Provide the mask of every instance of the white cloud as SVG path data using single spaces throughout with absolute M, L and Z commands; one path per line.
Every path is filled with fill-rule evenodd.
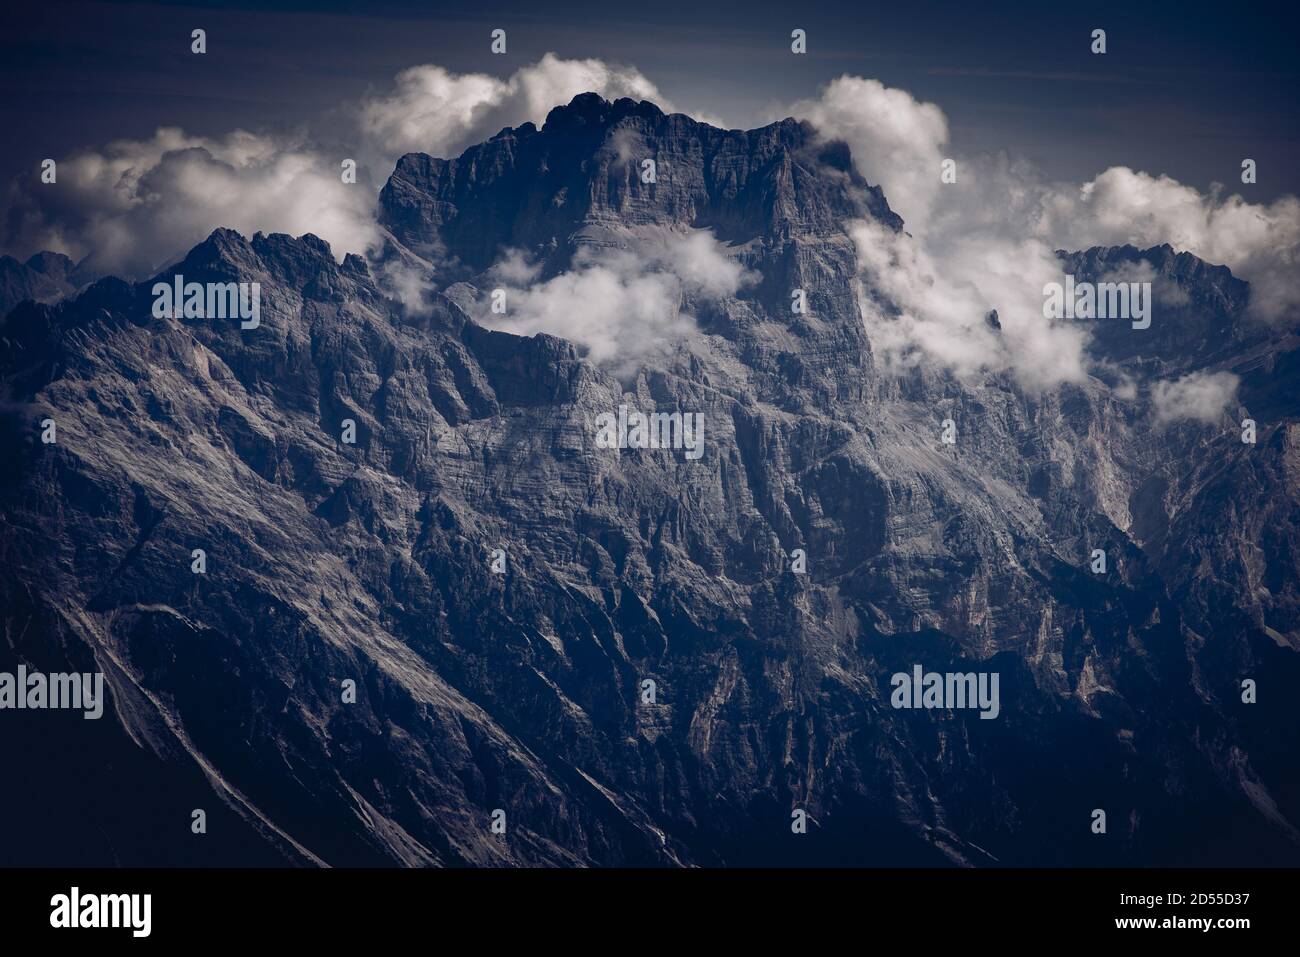
M 420 65 L 398 73 L 392 93 L 364 100 L 359 110 L 359 124 L 369 149 L 382 155 L 388 168 L 406 152 L 423 152 L 445 158 L 454 157 L 468 147 L 493 136 L 502 129 L 531 121 L 540 127 L 550 110 L 585 92 L 596 92 L 611 101 L 623 97 L 653 101 L 668 113 L 672 111 L 654 84 L 633 68 L 616 67 L 597 59 L 565 60 L 547 52 L 537 63 L 523 67 L 504 80 L 484 74 L 454 74 L 437 65 Z
M 138 279 L 176 260 L 217 227 L 229 227 L 247 235 L 257 232 L 313 233 L 329 242 L 336 257 L 372 250 L 382 235 L 374 220 L 375 188 L 365 182 L 366 171 L 383 181 L 401 153 L 416 150 L 451 155 L 510 126 L 543 121 L 550 109 L 590 90 L 612 99 L 624 96 L 651 100 L 668 109 L 657 88 L 635 69 L 612 66 L 595 59 L 563 60 L 550 53 L 503 80 L 481 74 L 456 75 L 434 65 L 417 66 L 398 74 L 393 92 L 345 108 L 344 123 L 356 123 L 361 134 L 345 149 L 326 150 L 306 136 L 236 131 L 219 138 L 192 135 L 179 128 L 161 128 L 148 140 L 119 140 L 100 150 L 87 150 L 59 162 L 56 186 L 11 187 L 0 212 L 7 229 L 5 248 L 26 255 L 47 248 L 79 259 L 89 254 L 94 269 Z M 345 156 L 359 160 L 362 178 L 355 184 L 342 183 L 340 163 Z
M 426 315 L 431 311 L 437 287 L 430 278 L 432 271 L 431 265 L 414 257 L 406 258 L 395 256 L 381 263 L 375 270 L 374 274 L 378 288 L 386 295 L 398 301 L 401 305 L 404 315 L 410 317 Z
M 863 313 L 871 334 L 889 363 L 933 360 L 963 375 L 982 369 L 1012 369 L 1024 385 L 1037 389 L 1084 376 L 1087 328 L 1049 322 L 1041 316 L 1043 284 L 1063 278 L 1053 250 L 1131 244 L 1144 248 L 1165 243 L 1231 269 L 1252 284 L 1251 310 L 1266 319 L 1295 318 L 1300 308 L 1300 285 L 1294 281 L 1300 261 L 1300 200 L 1290 196 L 1265 206 L 1214 190 L 1206 194 L 1171 179 L 1115 167 L 1082 186 L 1051 183 L 1031 164 L 1002 155 L 962 157 L 950 147 L 948 123 L 940 108 L 873 80 L 844 76 L 826 86 L 817 99 L 797 102 L 788 113 L 812 122 L 825 138 L 847 141 L 859 172 L 868 182 L 881 185 L 892 208 L 904 218 L 909 238 L 867 223 L 852 227 L 864 286 Z M 1160 302 L 1182 304 L 1186 297 L 1168 282 L 1159 284 Z M 940 177 L 942 160 L 956 158 L 957 184 L 944 184 Z M 982 317 L 990 309 L 997 309 L 1003 332 L 998 336 L 983 326 Z M 872 299 L 873 288 L 888 301 Z
M 538 272 L 516 251 L 509 252 L 488 274 L 506 290 L 506 315 L 492 314 L 490 298 L 483 299 L 475 319 L 486 326 L 522 335 L 546 333 L 567 339 L 585 349 L 589 359 L 625 377 L 642 362 L 672 352 L 681 341 L 698 331 L 691 306 L 702 301 L 716 301 L 729 297 L 756 278 L 731 257 L 709 232 L 678 233 L 655 229 L 642 229 L 624 234 L 625 248 L 584 246 L 574 255 L 571 269 L 542 282 L 516 288 L 508 280 L 532 282 Z
M 1057 241 L 1072 248 L 1129 243 L 1143 247 L 1165 243 L 1212 263 L 1227 265 L 1235 275 L 1251 283 L 1251 310 L 1266 320 L 1295 319 L 1300 311 L 1300 286 L 1295 280 L 1300 263 L 1300 199 L 1289 195 L 1266 205 L 1249 203 L 1239 195 L 1225 196 L 1219 186 L 1206 194 L 1164 175 L 1155 176 L 1123 167 L 1112 167 L 1077 189 L 1060 188 L 1044 199 L 1043 229 Z
M 683 234 L 660 228 L 642 227 L 634 233 L 634 255 L 647 261 L 651 268 L 663 268 L 678 277 L 688 295 L 716 301 L 734 295 L 740 288 L 759 280 L 757 274 L 745 268 L 716 241 L 711 231 L 697 230 Z
M 827 137 L 847 142 L 860 173 L 872 183 L 881 185 L 892 208 L 916 230 L 926 222 L 940 186 L 939 171 L 948 137 L 948 122 L 943 112 L 936 104 L 919 102 L 904 90 L 887 87 L 877 80 L 845 75 L 827 85 L 816 100 L 801 100 L 788 109 L 790 115 L 807 120 Z
M 192 136 L 177 128 L 160 128 L 150 140 L 120 140 L 99 151 L 85 151 L 58 163 L 56 184 L 34 194 L 11 193 L 11 209 L 21 210 L 19 233 L 14 245 L 31 249 L 55 249 L 78 259 L 89 254 L 92 266 L 100 271 L 141 278 L 173 261 L 221 225 L 251 236 L 255 232 L 313 233 L 329 242 L 337 258 L 349 252 L 364 253 L 380 236 L 373 218 L 374 193 L 360 186 L 342 184 L 338 161 L 323 159 L 300 141 L 238 131 L 220 139 Z
M 844 75 L 824 88 L 819 99 L 797 102 L 789 112 L 810 121 L 826 138 L 847 141 L 859 172 L 867 181 L 881 186 L 891 207 L 904 218 L 907 233 L 899 235 L 876 223 L 856 222 L 849 230 L 856 244 L 863 294 L 859 301 L 873 342 L 887 364 L 909 364 L 929 358 L 962 375 L 1012 369 L 1026 386 L 1036 389 L 1083 378 L 1085 333 L 1079 327 L 1050 322 L 1042 317 L 1042 286 L 1062 277 L 1052 246 L 1034 234 L 1035 215 L 1015 193 L 1018 179 L 1027 170 L 1000 158 L 978 165 L 958 160 L 958 186 L 941 182 L 941 163 L 950 156 L 947 119 L 940 108 L 873 80 Z M 996 309 L 1002 329 L 998 333 L 985 322 L 987 312 Z
M 489 271 L 490 276 L 504 286 L 516 288 L 529 285 L 536 279 L 541 270 L 540 264 L 531 262 L 523 251 L 518 249 L 507 249 Z
M 1172 381 L 1157 382 L 1152 386 L 1151 395 L 1157 423 L 1164 424 L 1182 420 L 1196 420 L 1210 425 L 1218 422 L 1236 396 L 1240 381 L 1238 376 L 1229 372 L 1210 373 L 1198 371 Z
M 922 241 L 873 222 L 857 222 L 849 228 L 857 248 L 861 283 L 860 308 L 874 345 L 889 365 L 909 365 L 928 357 L 964 377 L 983 371 L 1014 370 L 1026 387 L 1037 389 L 1083 378 L 1084 331 L 1080 327 L 1053 322 L 1042 317 L 1042 285 L 1061 278 L 1060 266 L 1046 246 L 1031 240 L 1017 243 L 976 240 L 951 246 L 945 259 L 935 260 Z M 996 308 L 1001 330 L 994 330 L 984 317 Z

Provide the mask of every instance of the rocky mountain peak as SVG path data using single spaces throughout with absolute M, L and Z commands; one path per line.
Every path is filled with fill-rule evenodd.
M 1143 249 L 1130 245 L 1091 248 L 1075 252 L 1057 251 L 1064 270 L 1081 283 L 1133 282 L 1150 284 L 1152 314 L 1150 327 L 1136 333 L 1124 323 L 1087 321 L 1095 357 L 1131 363 L 1138 374 L 1165 377 L 1216 363 L 1226 355 L 1262 345 L 1273 339 L 1275 329 L 1248 316 L 1250 285 L 1234 276 L 1226 266 L 1209 264 L 1189 252 L 1177 252 L 1167 243 Z
M 545 261 L 550 270 L 561 269 L 583 243 L 611 243 L 613 230 L 641 226 L 712 230 L 720 240 L 735 245 L 757 243 L 752 258 L 774 264 L 800 242 L 846 242 L 842 223 L 853 216 L 873 216 L 898 229 L 902 225 L 878 188 L 869 186 L 853 170 L 846 145 L 821 143 L 812 128 L 789 118 L 754 131 L 721 130 L 679 114 L 667 115 L 652 103 L 621 99 L 612 103 L 591 92 L 553 110 L 540 132 L 529 124 L 503 133 L 449 161 L 414 153 L 402 157 L 380 196 L 380 220 L 404 246 L 440 262 L 452 247 L 469 274 L 487 268 L 507 249 L 521 249 Z
M 61 253 L 43 251 L 35 254 L 26 260 L 25 266 L 44 275 L 65 280 L 77 266 L 71 258 Z
M 626 117 L 633 116 L 654 120 L 666 116 L 658 106 L 648 101 L 637 101 L 624 97 L 611 102 L 595 93 L 589 92 L 574 97 L 569 104 L 553 108 L 546 118 L 542 131 L 556 134 L 571 133 L 575 131 L 608 128 Z

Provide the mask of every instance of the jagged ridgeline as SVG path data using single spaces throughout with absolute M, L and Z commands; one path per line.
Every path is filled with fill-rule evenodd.
M 869 864 L 1300 864 L 1297 696 L 1300 431 L 1295 343 L 1267 335 L 1245 319 L 1249 288 L 1226 271 L 1165 247 L 1085 250 L 1069 260 L 1082 281 L 1137 262 L 1180 291 L 1180 304 L 1135 338 L 1126 322 L 1098 331 L 1091 346 L 1097 376 L 1032 394 L 1005 373 L 963 382 L 928 366 L 884 372 L 862 319 L 850 219 L 904 229 L 881 192 L 858 176 L 847 150 L 791 119 L 752 131 L 719 130 L 651 105 L 588 95 L 450 159 L 404 155 L 380 196 L 383 253 L 338 261 L 319 238 L 216 231 L 175 265 L 139 284 L 105 277 L 84 288 L 69 262 L 0 262 L 11 309 L 1 327 L 0 672 L 103 676 L 103 716 L 50 706 L 0 709 L 0 759 L 11 773 L 1 801 L 4 864 L 612 865 Z M 694 331 L 627 369 L 549 334 L 516 335 L 486 307 L 509 255 L 538 284 L 663 236 L 708 233 L 745 278 L 710 294 L 680 291 Z M 1201 370 L 1232 370 L 1256 432 L 1197 425 L 1162 426 L 1118 384 Z M 183 308 L 155 311 L 156 285 L 261 289 L 257 324 Z M 430 285 L 418 309 L 385 280 L 397 269 Z

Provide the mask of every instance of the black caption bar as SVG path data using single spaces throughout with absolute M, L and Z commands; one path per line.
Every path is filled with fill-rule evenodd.
M 434 945 L 449 934 L 477 936 L 495 943 L 516 935 L 534 943 L 559 933 L 584 938 L 615 921 L 627 943 L 746 936 L 766 937 L 839 926 L 866 940 L 906 925 L 924 929 L 926 941 L 969 939 L 974 931 L 1004 942 L 1041 940 L 1044 932 L 1068 939 L 1187 940 L 1191 935 L 1229 946 L 1254 933 L 1276 933 L 1290 925 L 1286 908 L 1294 870 L 706 870 L 684 871 L 112 870 L 0 870 L 0 921 L 7 941 L 43 938 L 81 944 L 115 940 L 128 946 L 199 943 L 309 943 L 373 942 L 380 935 L 407 933 L 431 935 Z

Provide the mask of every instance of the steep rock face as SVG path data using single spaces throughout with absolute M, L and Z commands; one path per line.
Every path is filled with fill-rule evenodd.
M 822 146 L 811 127 L 789 119 L 755 131 L 722 131 L 680 114 L 666 115 L 651 103 L 620 99 L 612 104 L 591 93 L 553 110 L 540 131 L 530 123 L 502 133 L 451 161 L 414 153 L 402 157 L 380 196 L 381 217 L 400 241 L 418 253 L 451 253 L 471 270 L 483 270 L 495 260 L 503 246 L 555 254 L 561 264 L 581 242 L 600 242 L 603 228 L 654 225 L 712 229 L 722 241 L 739 244 L 759 240 L 776 257 L 794 243 L 843 238 L 842 223 L 846 208 L 900 225 L 878 188 L 869 188 L 854 171 L 844 145 Z M 643 182 L 646 161 L 654 162 L 654 182 Z
M 845 151 L 790 120 L 748 133 L 715 130 L 648 105 L 587 96 L 449 161 L 404 156 L 380 200 L 383 221 L 399 247 L 440 262 L 439 280 L 461 279 L 418 316 L 387 299 L 363 259 L 336 262 L 319 239 L 216 232 L 161 278 L 262 283 L 262 323 L 151 317 L 149 286 L 102 280 L 69 304 L 19 306 L 0 329 L 6 407 L 0 563 L 6 636 L 0 664 L 105 671 L 112 711 L 99 723 L 26 715 L 31 736 L 69 754 L 86 779 L 131 781 L 109 807 L 42 832 L 18 852 L 66 861 L 471 864 L 1005 863 L 1294 863 L 1300 859 L 1295 733 L 1281 708 L 1300 688 L 1295 635 L 1295 411 L 1280 396 L 1296 367 L 1286 344 L 1244 317 L 1248 290 L 1224 270 L 1167 250 L 1087 250 L 1072 264 L 1081 277 L 1140 265 L 1187 301 L 1143 346 L 1099 329 L 1092 348 L 1106 370 L 1083 385 L 1032 395 L 1002 375 L 967 384 L 923 368 L 896 379 L 879 374 L 852 294 L 853 250 L 842 224 L 864 214 L 901 229 L 882 196 L 855 177 Z M 458 303 L 506 248 L 527 249 L 555 273 L 586 243 L 617 243 L 624 227 L 708 228 L 763 279 L 700 316 L 704 335 L 624 381 L 591 364 L 568 341 L 482 329 Z M 1235 424 L 1163 426 L 1116 385 L 1116 369 L 1144 377 L 1231 366 L 1243 374 L 1242 402 L 1261 420 L 1258 445 L 1241 444 Z M 998 672 L 1002 712 L 894 710 L 888 678 L 912 669 Z M 597 448 L 595 419 L 619 407 L 703 414 L 705 452 Z M 6 793 L 6 812 L 45 821 L 45 781 L 70 772 L 47 759 L 29 792 Z M 207 842 L 188 833 L 192 807 L 217 815 Z M 791 316 L 789 288 L 810 290 L 811 315 Z M 961 427 L 957 445 L 941 443 L 939 422 L 951 416 Z M 642 152 L 658 161 L 654 188 L 637 176 Z M 1260 705 L 1240 703 L 1244 677 L 1260 682 Z M 1107 549 L 1109 573 L 1089 572 L 1091 549 Z M 1092 809 L 1108 811 L 1108 835 L 1089 833 Z M 58 421 L 57 444 L 38 442 L 42 418 Z M 790 833 L 794 808 L 809 812 L 809 834 Z M 191 573 L 193 548 L 207 551 L 208 573 Z M 496 808 L 508 815 L 504 838 L 488 829 Z M 356 422 L 356 444 L 340 441 L 344 419 Z M 805 550 L 807 574 L 792 572 L 793 550 Z
M 680 114 L 666 115 L 651 103 L 620 99 L 612 104 L 591 93 L 551 111 L 541 131 L 530 124 L 507 130 L 451 161 L 414 153 L 402 157 L 380 196 L 380 219 L 401 245 L 439 265 L 441 278 L 478 276 L 508 250 L 518 250 L 539 262 L 542 280 L 568 267 L 579 250 L 624 245 L 629 229 L 704 229 L 735 250 L 737 259 L 760 278 L 751 295 L 700 315 L 705 331 L 754 344 L 745 356 L 763 399 L 780 405 L 802 398 L 787 387 L 791 379 L 816 378 L 815 388 L 832 396 L 855 391 L 871 372 L 870 352 L 853 299 L 854 245 L 844 230 L 845 217 L 872 217 L 897 230 L 903 226 L 878 188 L 861 181 L 843 144 L 823 144 L 810 126 L 789 119 L 752 131 L 722 131 Z M 807 289 L 810 314 L 791 322 L 790 290 Z M 655 183 L 643 182 L 644 162 L 655 163 Z M 769 303 L 771 315 L 753 306 Z

